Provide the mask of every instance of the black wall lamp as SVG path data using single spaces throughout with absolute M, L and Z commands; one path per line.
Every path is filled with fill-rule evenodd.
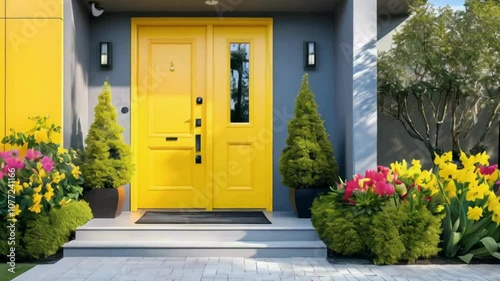
M 112 43 L 110 42 L 100 42 L 100 66 L 103 68 L 111 68 L 112 64 Z
M 317 47 L 316 42 L 310 41 L 306 41 L 304 44 L 305 67 L 305 69 L 311 70 L 316 68 L 317 54 Z

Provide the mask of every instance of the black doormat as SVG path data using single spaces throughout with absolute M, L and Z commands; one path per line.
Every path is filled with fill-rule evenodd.
M 140 219 L 135 222 L 137 224 L 272 224 L 262 212 L 161 212 L 147 211 Z

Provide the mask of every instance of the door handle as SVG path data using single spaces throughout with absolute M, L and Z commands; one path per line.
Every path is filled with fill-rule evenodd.
M 195 144 L 196 152 L 200 152 L 201 150 L 201 136 L 202 135 L 198 134 L 195 137 Z
M 166 137 L 166 141 L 177 141 L 178 139 L 178 137 Z

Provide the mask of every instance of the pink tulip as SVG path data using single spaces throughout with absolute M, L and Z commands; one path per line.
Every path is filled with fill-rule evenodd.
M 393 185 L 385 182 L 384 181 L 380 181 L 375 184 L 375 188 L 374 190 L 378 195 L 383 196 L 389 195 L 393 195 L 395 191 L 395 189 Z
M 27 149 L 26 155 L 25 157 L 29 160 L 33 161 L 37 159 L 42 156 L 41 152 L 37 151 L 33 149 L 29 149 L 28 151 Z
M 488 166 L 484 166 L 480 165 L 479 168 L 479 172 L 483 175 L 490 175 L 494 173 L 498 168 L 498 165 L 496 164 L 494 165 Z
M 40 162 L 41 163 L 44 170 L 49 173 L 54 169 L 54 162 L 49 157 L 45 156 L 44 156 Z

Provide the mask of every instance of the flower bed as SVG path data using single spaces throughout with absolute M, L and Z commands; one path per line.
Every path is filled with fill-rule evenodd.
M 364 175 L 357 175 L 351 180 L 336 187 L 328 194 L 316 199 L 312 209 L 312 221 L 320 236 L 330 249 L 337 253 L 345 255 L 363 255 L 372 257 L 375 264 L 391 264 L 403 261 L 413 262 L 419 258 L 429 258 L 440 253 L 447 257 L 459 257 L 467 263 L 474 257 L 478 258 L 489 256 L 500 258 L 499 248 L 500 234 L 500 198 L 492 191 L 500 174 L 496 166 L 489 166 L 487 154 L 468 156 L 463 153 L 460 159 L 463 165 L 461 169 L 451 159 L 451 151 L 435 158 L 435 173 L 431 170 L 422 170 L 419 160 L 413 160 L 410 167 L 405 161 L 392 163 L 389 167 L 378 166 L 377 171 L 366 171 Z
M 54 254 L 68 239 L 72 231 L 92 218 L 89 205 L 82 201 L 78 201 L 82 194 L 83 189 L 81 185 L 83 181 L 78 165 L 80 161 L 77 152 L 65 149 L 50 139 L 52 135 L 60 133 L 60 128 L 54 125 L 46 126 L 47 118 L 34 117 L 35 127 L 27 133 L 18 133 L 14 131 L 2 141 L 10 150 L 0 154 L 0 216 L 5 219 L 2 223 L 2 229 L 7 229 L 7 224 L 15 223 L 15 244 L 9 244 L 8 240 L 10 233 L 5 231 L 0 234 L 0 253 L 7 254 L 11 246 L 15 245 L 17 257 L 23 259 L 36 259 Z

